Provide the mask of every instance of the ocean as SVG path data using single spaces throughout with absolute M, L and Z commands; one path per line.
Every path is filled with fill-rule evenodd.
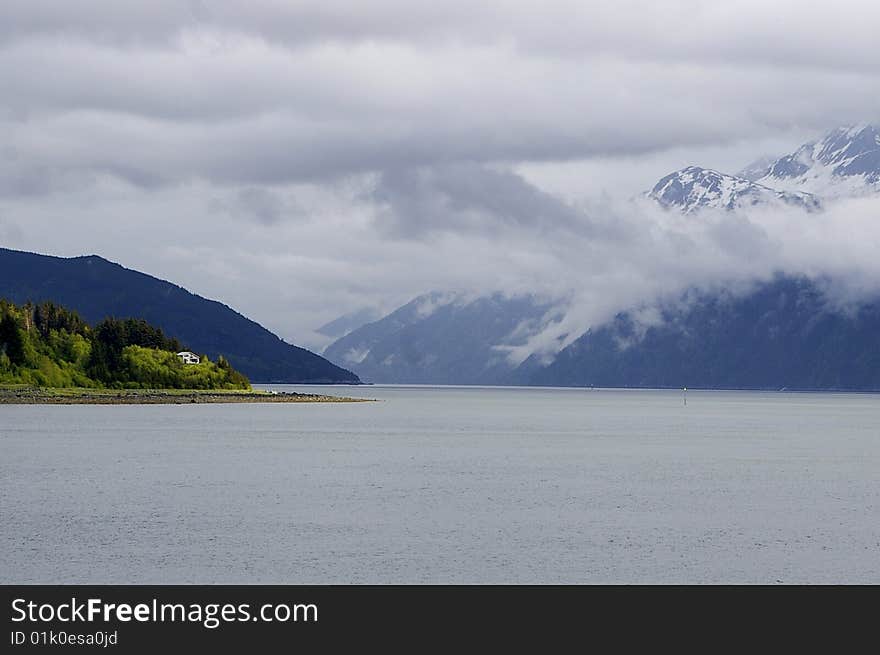
M 398 386 L 328 387 L 268 387 L 378 398 L 377 403 L 141 406 L 0 406 L 0 583 L 880 583 L 880 395 L 688 391 L 686 406 L 682 391 Z

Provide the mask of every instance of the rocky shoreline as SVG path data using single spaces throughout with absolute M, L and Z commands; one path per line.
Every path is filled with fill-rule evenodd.
M 347 397 L 287 392 L 205 390 L 158 390 L 140 389 L 118 390 L 94 389 L 58 389 L 23 387 L 21 388 L 0 388 L 0 404 L 53 404 L 58 405 L 89 404 L 197 404 L 220 403 L 299 403 L 328 402 L 369 402 L 369 399 L 359 399 Z

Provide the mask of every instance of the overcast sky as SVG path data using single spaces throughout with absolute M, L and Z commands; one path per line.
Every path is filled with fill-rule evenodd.
M 626 203 L 669 171 L 694 163 L 733 172 L 762 155 L 787 153 L 803 141 L 841 124 L 880 120 L 880 4 L 874 0 L 572 1 L 389 1 L 79 1 L 5 0 L 0 31 L 0 245 L 64 256 L 95 253 L 223 301 L 293 342 L 314 347 L 324 345 L 313 329 L 339 315 L 368 305 L 388 309 L 433 289 L 534 291 L 578 298 L 572 330 L 645 295 L 746 268 L 762 273 L 783 265 L 818 270 L 846 268 L 871 280 L 877 204 L 861 201 L 805 229 L 797 217 L 716 218 L 696 227 Z M 849 242 L 841 233 L 856 225 L 870 233 Z

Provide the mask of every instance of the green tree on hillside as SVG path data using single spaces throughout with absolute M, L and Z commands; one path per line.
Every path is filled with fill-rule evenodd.
M 136 388 L 250 389 L 249 381 L 222 357 L 215 364 L 203 355 L 201 364 L 193 365 L 183 364 L 176 355 L 183 347 L 177 339 L 166 336 L 162 330 L 140 319 L 106 318 L 93 329 L 74 312 L 50 302 L 19 307 L 0 299 L 0 383 L 9 383 L 59 387 L 70 386 Z
M 9 360 L 11 364 L 20 365 L 24 362 L 24 348 L 23 339 L 15 315 L 11 313 L 4 313 L 0 322 L 0 352 L 4 353 Z

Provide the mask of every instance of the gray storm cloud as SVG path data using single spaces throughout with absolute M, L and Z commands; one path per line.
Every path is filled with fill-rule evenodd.
M 541 190 L 516 173 L 506 170 L 466 163 L 453 165 L 385 170 L 379 176 L 367 199 L 378 207 L 377 223 L 391 236 L 417 238 L 440 232 L 474 233 L 502 237 L 508 229 L 529 229 L 536 237 L 550 232 L 571 231 L 583 236 L 611 238 L 620 232 L 620 225 L 606 222 L 598 223 L 585 213 L 554 196 Z
M 722 3 L 693 0 L 665 0 L 647 3 L 640 0 L 553 0 L 537 4 L 523 0 L 489 0 L 478 3 L 455 0 L 440 3 L 423 0 L 374 0 L 369 3 L 352 3 L 347 0 L 300 1 L 156 0 L 148 4 L 132 0 L 81 0 L 75 3 L 59 3 L 48 0 L 8 0 L 0 35 L 8 40 L 37 35 L 76 35 L 112 44 L 171 43 L 185 30 L 253 35 L 292 48 L 319 42 L 387 41 L 422 44 L 454 43 L 473 44 L 508 42 L 525 52 L 565 56 L 616 53 L 635 58 L 690 61 L 709 58 L 728 63 L 770 63 L 822 68 L 839 67 L 872 71 L 878 59 L 868 56 L 876 42 L 877 6 L 869 0 L 805 3 L 794 0 L 738 0 Z M 834 47 L 823 48 L 820 44 L 832 42 Z
M 388 309 L 430 290 L 533 292 L 564 300 L 567 310 L 527 347 L 549 351 L 615 311 L 691 285 L 750 279 L 780 269 L 833 274 L 866 293 L 876 286 L 877 206 L 870 198 L 836 206 L 813 218 L 780 211 L 683 219 L 628 199 L 674 168 L 697 163 L 741 166 L 763 154 L 782 154 L 809 136 L 843 123 L 880 119 L 880 51 L 875 44 L 880 5 L 867 1 L 819 2 L 573 2 L 321 2 L 54 2 L 13 0 L 4 4 L 0 41 L 0 238 L 8 246 L 67 255 L 95 252 L 229 303 L 293 341 L 314 346 L 324 343 L 313 328 L 363 305 Z
M 53 174 L 71 168 L 105 171 L 145 184 L 202 178 L 219 183 L 281 183 L 397 167 L 459 161 L 547 161 L 650 152 L 674 146 L 724 143 L 793 128 L 818 128 L 880 115 L 877 87 L 880 58 L 874 37 L 880 11 L 872 1 L 800 6 L 789 2 L 542 3 L 539 12 L 532 3 L 362 3 L 93 2 L 59 3 L 12 2 L 4 12 L 0 52 L 5 150 L 15 154 L 21 165 Z M 830 33 L 836 34 L 833 49 L 817 46 Z

